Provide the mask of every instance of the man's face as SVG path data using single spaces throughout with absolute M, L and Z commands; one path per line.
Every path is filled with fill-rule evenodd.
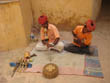
M 89 32 L 88 28 L 85 26 L 84 25 L 83 33 L 85 33 Z
M 44 24 L 41 25 L 45 28 L 48 28 L 48 22 L 47 22 Z

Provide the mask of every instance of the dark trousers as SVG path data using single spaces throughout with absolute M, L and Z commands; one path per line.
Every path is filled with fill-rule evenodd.
M 80 47 L 76 46 L 72 43 L 68 44 L 67 43 L 64 47 L 64 50 L 69 52 L 81 54 L 91 54 L 89 50 L 89 46 L 84 47 Z

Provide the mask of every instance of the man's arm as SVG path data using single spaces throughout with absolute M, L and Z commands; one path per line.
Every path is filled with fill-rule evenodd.
M 53 43 L 55 45 L 59 42 L 60 38 L 60 35 L 58 29 L 54 26 L 53 30 L 55 37 L 55 39 Z
M 75 33 L 74 32 L 73 30 L 72 33 L 75 38 L 76 37 L 77 37 Z
M 59 42 L 60 38 L 56 38 L 54 42 L 52 43 L 54 44 L 47 44 L 48 49 L 49 47 L 53 47 Z
M 84 38 L 85 39 L 80 40 L 80 46 L 83 47 L 89 46 L 91 42 L 92 36 L 90 33 L 89 35 Z
M 83 40 L 80 40 L 80 46 L 82 47 L 86 47 L 87 45 L 85 43 L 85 39 L 81 39 Z
M 56 38 L 54 42 L 52 43 L 55 45 L 59 42 L 60 38 Z
M 84 41 L 86 40 L 83 39 L 81 40 L 77 38 L 73 40 L 75 41 L 74 42 L 78 44 L 82 47 L 83 47 L 87 46 Z

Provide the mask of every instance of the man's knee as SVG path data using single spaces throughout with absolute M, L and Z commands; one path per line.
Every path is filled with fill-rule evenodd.
M 57 47 L 64 48 L 64 46 L 63 42 L 59 42 L 56 46 Z
M 36 50 L 45 50 L 46 48 L 46 46 L 41 43 L 43 42 L 39 42 L 36 46 L 36 48 L 35 46 Z
M 66 44 L 64 47 L 64 50 L 68 51 L 72 51 L 74 47 L 71 43 L 70 44 Z

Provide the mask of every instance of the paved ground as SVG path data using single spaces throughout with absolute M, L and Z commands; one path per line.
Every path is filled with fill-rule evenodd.
M 9 67 L 9 62 L 13 60 L 17 60 L 20 56 L 22 56 L 25 50 L 31 50 L 32 48 L 35 44 L 30 44 L 30 46 L 26 49 L 24 49 L 24 48 L 9 52 L 4 52 L 0 53 L 0 83 L 110 83 L 110 43 L 109 45 L 110 39 L 110 12 L 108 12 L 106 11 L 110 9 L 108 7 L 103 10 L 103 11 L 100 15 L 97 21 L 97 28 L 95 32 L 93 34 L 93 39 L 92 44 L 97 46 L 99 51 L 99 57 L 102 68 L 104 75 L 104 79 L 97 78 L 91 77 L 82 76 L 70 75 L 59 75 L 57 78 L 49 80 L 50 79 L 45 79 L 41 74 L 33 73 L 16 73 L 14 77 L 12 78 L 10 77 L 12 70 L 13 69 Z M 62 39 L 69 40 L 67 41 L 72 41 L 72 36 L 70 32 L 64 31 L 62 32 L 61 33 Z M 103 13 L 106 12 L 108 13 Z

